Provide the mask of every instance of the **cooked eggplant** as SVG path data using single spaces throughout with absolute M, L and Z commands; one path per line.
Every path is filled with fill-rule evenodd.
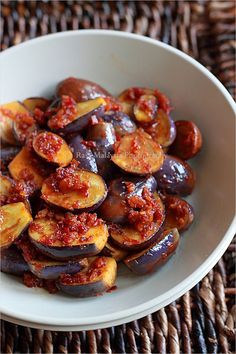
M 158 238 L 159 236 L 158 232 L 160 228 L 160 223 L 153 223 L 152 227 L 144 235 L 132 226 L 123 225 L 125 226 L 111 225 L 109 228 L 109 232 L 112 243 L 118 247 L 125 250 L 130 251 L 141 250 L 146 248 Z
M 94 155 L 91 149 L 87 143 L 87 142 L 83 140 L 82 136 L 81 136 L 77 134 L 72 136 L 67 137 L 67 141 L 73 153 L 74 158 L 79 162 L 79 168 L 84 169 L 92 172 L 97 173 L 98 171 L 96 160 Z
M 25 146 L 21 150 L 10 163 L 8 167 L 11 175 L 15 180 L 25 180 L 26 182 L 30 181 L 35 187 L 35 189 L 40 189 L 43 183 L 43 181 L 45 177 L 45 170 L 42 169 L 42 165 L 35 155 L 29 151 Z
M 164 202 L 166 214 L 165 223 L 165 228 L 168 229 L 177 228 L 179 232 L 181 232 L 187 229 L 192 223 L 194 219 L 194 214 L 193 207 L 186 201 L 176 196 L 170 196 L 166 195 L 165 197 L 164 195 Z
M 43 111 L 44 111 L 48 108 L 50 104 L 50 100 L 47 99 L 42 97 L 29 97 L 31 98 L 27 98 L 23 101 L 23 105 L 32 113 L 34 113 L 34 110 L 37 108 Z
M 102 115 L 104 111 L 104 107 L 106 103 L 104 99 L 100 97 L 85 102 L 81 102 L 76 104 L 72 102 L 67 103 L 67 100 L 70 100 L 70 97 L 65 97 L 62 103 L 61 107 L 48 121 L 48 125 L 50 129 L 56 132 L 64 134 L 69 134 L 81 131 L 89 125 L 92 119 L 98 117 Z M 71 108 L 68 114 L 68 104 Z
M 50 132 L 45 131 L 36 135 L 33 140 L 33 147 L 35 152 L 43 159 L 50 163 L 54 163 L 60 166 L 64 166 L 68 165 L 71 161 L 73 157 L 72 153 L 69 147 L 65 141 L 59 136 L 55 134 Z
M 17 118 L 18 116 L 27 114 L 28 115 L 29 115 L 29 111 L 19 102 L 18 101 L 14 101 L 0 106 L 0 137 L 2 142 L 7 143 L 13 145 L 17 145 L 18 143 L 14 135 L 13 130 L 13 123 Z
M 176 130 L 174 121 L 172 120 L 170 116 L 163 111 L 163 110 L 159 109 L 156 118 L 149 124 L 147 124 L 143 125 L 143 129 L 150 135 L 151 135 L 154 141 L 158 143 L 164 148 L 165 148 L 171 145 L 175 139 L 176 135 Z
M 118 98 L 119 102 L 122 104 L 122 108 L 123 112 L 124 112 L 130 116 L 133 117 L 133 108 L 135 104 L 140 97 L 144 95 L 153 95 L 153 90 L 151 89 L 136 87 L 132 87 L 127 89 L 122 92 L 121 93 Z
M 64 95 L 72 97 L 76 102 L 81 102 L 97 98 L 98 97 L 102 97 L 111 96 L 110 93 L 103 88 L 99 85 L 93 82 L 87 80 L 71 77 L 69 77 L 58 84 L 56 92 L 58 96 L 62 96 Z
M 80 219 L 81 216 L 76 217 L 74 214 L 67 215 L 64 218 L 58 221 L 52 217 L 42 217 L 36 218 L 30 227 L 28 232 L 31 241 L 34 245 L 37 248 L 46 255 L 54 259 L 61 260 L 70 259 L 76 257 L 82 257 L 82 258 L 98 254 L 104 247 L 107 241 L 108 235 L 108 231 L 107 227 L 104 223 L 100 223 L 97 225 L 87 227 Z
M 162 166 L 154 175 L 156 179 L 159 190 L 168 194 L 175 194 L 183 196 L 187 195 L 192 193 L 195 183 L 195 176 L 194 172 L 190 166 L 190 165 L 178 158 L 170 155 L 165 155 L 164 162 Z
M 99 215 L 100 215 L 103 220 L 112 222 L 120 224 L 124 224 L 127 220 L 127 209 L 125 197 L 119 196 L 112 194 L 108 194 L 108 196 L 107 197 L 98 210 Z
M 137 131 L 131 134 L 123 136 L 115 145 L 115 153 L 111 158 L 114 163 L 119 167 L 125 171 L 130 173 L 144 175 L 148 174 L 153 173 L 159 170 L 163 163 L 164 159 L 164 154 L 162 149 L 160 145 L 153 141 L 150 135 L 146 134 L 142 129 L 138 129 Z
M 106 197 L 107 195 L 107 188 L 103 179 L 98 174 L 83 170 L 74 170 L 69 167 L 68 169 L 64 168 L 59 170 L 44 181 L 42 188 L 42 197 L 44 201 L 55 206 L 68 210 L 77 211 L 89 211 L 97 209 Z
M 101 253 L 101 254 L 105 256 L 114 258 L 117 261 L 115 262 L 119 262 L 121 261 L 128 256 L 128 252 L 113 245 L 108 240 L 104 248 Z
M 172 154 L 184 160 L 187 160 L 192 158 L 201 150 L 202 144 L 202 136 L 200 131 L 196 124 L 190 121 L 189 121 L 180 120 L 175 122 L 176 129 L 177 133 L 176 138 L 174 142 L 170 148 L 170 154 Z
M 96 124 L 94 124 L 89 127 L 87 133 L 87 137 L 86 135 L 87 140 L 91 140 L 95 142 L 96 146 L 100 146 L 109 148 L 113 146 L 116 140 L 115 133 L 115 131 L 112 124 L 111 123 L 103 122 L 99 122 Z
M 116 279 L 117 267 L 116 261 L 110 257 L 96 257 L 90 259 L 88 268 L 80 272 L 73 275 L 66 274 L 62 274 L 60 277 L 57 285 L 60 290 L 69 295 L 78 297 L 82 297 L 97 296 L 108 290 L 113 287 Z
M 108 175 L 112 173 L 112 163 L 110 160 L 111 155 L 113 151 L 113 147 L 116 140 L 115 131 L 112 124 L 104 122 L 99 122 L 99 123 L 92 125 L 88 128 L 87 136 L 86 137 L 87 139 L 95 142 L 95 147 L 91 148 L 95 156 L 98 169 L 98 173 L 104 178 L 107 178 Z
M 171 109 L 169 99 L 162 93 L 158 90 L 156 89 L 152 89 L 136 87 L 132 87 L 125 90 L 120 94 L 118 98 L 123 107 L 123 111 L 128 114 L 128 115 L 133 116 L 133 110 L 134 106 L 140 98 L 141 96 L 146 95 L 150 95 L 155 96 L 157 100 L 158 108 L 163 110 L 165 113 L 169 114 L 169 113 Z
M 156 116 L 158 107 L 157 102 L 157 98 L 153 95 L 149 95 L 145 94 L 147 95 L 142 95 L 137 101 L 133 108 L 134 116 L 137 121 L 141 123 L 147 123 L 153 121 Z
M 112 194 L 119 196 L 129 195 L 133 195 L 142 196 L 142 195 L 144 188 L 146 188 L 152 193 L 154 193 L 157 187 L 157 183 L 154 177 L 153 176 L 149 176 L 141 178 L 141 177 L 126 176 L 123 178 L 119 178 L 112 181 L 109 186 L 109 192 Z
M 18 144 L 20 145 L 24 145 L 26 142 L 31 133 L 38 130 L 38 126 L 37 126 L 36 122 L 32 116 L 28 114 L 25 114 L 21 116 L 13 122 L 13 133 L 15 137 Z
M 71 261 L 64 261 L 42 260 L 44 261 L 38 260 L 33 260 L 28 262 L 29 267 L 30 271 L 34 274 L 39 278 L 46 279 L 57 279 L 62 273 L 73 274 L 79 272 L 83 269 L 88 265 L 87 259 L 86 258 L 84 259 L 77 260 Z
M 8 176 L 4 176 L 0 174 L 0 204 L 3 205 L 4 205 L 6 201 L 9 196 L 10 192 L 12 188 L 13 182 Z
M 102 204 L 99 209 L 99 213 L 102 218 L 107 221 L 110 221 L 114 223 L 123 224 L 127 222 L 127 212 L 126 197 L 134 195 L 141 196 L 145 187 L 151 192 L 155 192 L 157 184 L 153 176 L 149 176 L 145 178 L 131 177 L 123 179 L 121 178 L 112 181 L 109 187 L 108 196 Z
M 156 268 L 164 264 L 170 257 L 175 251 L 179 243 L 179 235 L 178 230 L 174 228 L 174 229 L 165 230 L 159 238 L 158 241 L 153 244 L 148 248 L 139 253 L 131 255 L 124 260 L 124 262 L 135 274 L 142 275 L 153 272 Z
M 28 227 L 32 220 L 31 215 L 23 202 L 14 203 L 5 205 L 0 207 L 0 233 L 1 235 L 0 248 L 7 248 L 11 246 L 21 235 L 24 230 Z
M 0 152 L 1 168 L 4 167 L 6 168 L 8 165 L 12 160 L 19 152 L 21 148 L 17 146 L 4 146 L 6 147 L 1 146 Z
M 121 137 L 122 136 L 129 133 L 133 133 L 137 128 L 135 123 L 134 122 L 128 115 L 121 111 L 111 111 L 113 112 L 108 112 L 102 116 L 102 118 L 105 122 L 112 123 L 113 126 L 115 130 L 116 135 Z
M 24 274 L 24 272 L 25 272 L 29 271 L 29 267 L 27 263 L 24 259 L 21 253 L 14 244 L 12 246 L 6 249 L 1 250 L 1 255 L 0 253 L 1 261 L 1 270 L 2 272 L 14 275 L 20 276 Z

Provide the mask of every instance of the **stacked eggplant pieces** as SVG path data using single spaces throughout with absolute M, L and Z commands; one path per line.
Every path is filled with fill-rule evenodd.
M 195 173 L 186 161 L 196 155 L 200 151 L 202 143 L 201 133 L 195 123 L 188 121 L 173 121 L 170 115 L 171 108 L 168 98 L 158 90 L 134 87 L 125 90 L 116 98 L 96 83 L 76 78 L 68 78 L 58 84 L 54 100 L 50 100 L 42 97 L 28 98 L 22 102 L 14 101 L 0 106 L 1 150 L 1 173 L 0 180 L 1 272 L 23 276 L 25 284 L 29 286 L 46 286 L 48 281 L 58 290 L 73 296 L 82 297 L 99 295 L 113 288 L 116 280 L 117 262 L 123 262 L 130 270 L 139 275 L 148 274 L 164 264 L 175 251 L 179 243 L 179 234 L 190 226 L 194 218 L 193 208 L 183 197 L 192 193 L 195 183 Z

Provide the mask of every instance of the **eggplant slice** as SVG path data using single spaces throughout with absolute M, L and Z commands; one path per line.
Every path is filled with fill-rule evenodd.
M 65 274 L 61 275 L 57 284 L 58 288 L 65 293 L 72 296 L 84 298 L 83 297 L 97 296 L 100 295 L 106 291 L 113 287 L 116 279 L 117 269 L 117 264 L 114 258 L 108 257 L 96 257 L 89 259 L 89 264 L 88 268 L 80 272 L 73 275 Z
M 153 244 L 148 248 L 137 254 L 131 255 L 124 260 L 124 263 L 135 273 L 139 275 L 143 275 L 151 272 L 155 270 L 159 266 L 165 263 L 175 251 L 179 243 L 179 235 L 178 230 L 174 228 L 174 229 L 165 230 L 161 235 L 157 242 Z
M 21 235 L 24 230 L 28 227 L 32 220 L 32 217 L 24 203 L 20 202 L 5 205 L 0 208 L 0 235 L 1 233 L 0 248 L 9 248 Z
M 29 267 L 30 271 L 34 274 L 39 278 L 46 279 L 56 279 L 63 273 L 73 274 L 79 272 L 88 265 L 87 259 L 85 258 L 86 259 L 82 259 L 75 261 L 64 261 L 43 260 L 45 261 L 37 260 L 33 260 L 28 262 Z
M 60 166 L 65 166 L 71 162 L 73 155 L 69 147 L 65 141 L 59 136 L 55 134 L 50 132 L 45 131 L 40 133 L 34 138 L 33 143 L 33 147 L 35 152 L 43 159 L 50 163 L 54 163 Z
M 12 245 L 12 246 L 6 249 L 1 250 L 1 255 L 0 253 L 1 261 L 1 272 L 2 272 L 14 275 L 21 276 L 26 272 L 29 271 L 29 267 L 27 263 L 24 259 L 19 249 L 14 245 Z
M 54 218 L 44 217 L 46 218 L 36 218 L 30 227 L 28 232 L 31 241 L 37 249 L 38 249 L 44 254 L 54 259 L 61 260 L 70 259 L 76 257 L 82 257 L 82 258 L 98 254 L 104 247 L 108 238 L 108 231 L 107 226 L 103 223 L 99 224 L 98 226 L 90 227 L 86 233 L 74 231 L 72 240 L 64 242 L 59 238 L 57 233 L 61 226 Z
M 14 101 L 0 106 L 0 133 L 1 141 L 5 143 L 7 143 L 11 145 L 17 145 L 18 143 L 14 135 L 13 128 L 13 124 L 19 114 L 25 114 L 29 115 L 29 111 L 25 108 L 23 104 L 17 101 Z
M 164 154 L 162 149 L 160 145 L 153 141 L 150 135 L 146 134 L 142 129 L 138 129 L 137 131 L 131 134 L 123 136 L 117 144 L 115 144 L 115 153 L 110 159 L 119 167 L 125 171 L 134 174 L 144 175 L 153 173 L 157 171 L 162 166 L 164 159 Z
M 29 151 L 25 146 L 21 150 L 15 157 L 11 162 L 8 167 L 11 175 L 15 180 L 20 180 L 22 179 L 26 181 L 26 182 L 30 181 L 35 185 L 35 189 L 40 189 L 43 183 L 43 181 L 45 177 L 45 171 L 43 171 L 40 167 L 40 161 L 37 160 L 37 156 L 36 156 Z
M 88 171 L 82 170 L 75 170 L 72 177 L 70 176 L 70 180 L 69 183 L 71 183 L 73 177 L 74 183 L 78 185 L 77 190 L 73 190 L 73 187 L 65 185 L 66 179 L 59 181 L 59 190 L 54 188 L 56 175 L 54 174 L 49 177 L 43 184 L 42 189 L 42 198 L 48 203 L 66 210 L 77 211 L 83 211 L 94 210 L 100 206 L 100 205 L 106 197 L 107 193 L 107 188 L 105 183 L 103 179 L 98 175 L 94 173 Z M 64 187 L 60 188 L 61 184 Z

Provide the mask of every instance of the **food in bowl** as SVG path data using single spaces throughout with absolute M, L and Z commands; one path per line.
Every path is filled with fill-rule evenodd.
M 196 180 L 194 171 L 186 160 L 196 156 L 202 145 L 201 133 L 195 123 L 183 120 L 174 122 L 170 116 L 171 106 L 168 98 L 158 90 L 133 87 L 125 90 L 116 99 L 100 86 L 87 80 L 68 78 L 58 84 L 55 97 L 51 99 L 41 97 L 27 98 L 22 102 L 16 101 L 1 105 L 1 174 L 0 179 L 1 215 L 1 268 L 3 272 L 22 276 L 25 284 L 30 287 L 45 287 L 52 293 L 59 290 L 72 296 L 83 297 L 99 295 L 114 288 L 118 262 L 123 262 L 130 270 L 138 275 L 143 275 L 154 271 L 173 255 L 180 241 L 180 234 L 190 226 L 194 218 L 193 208 L 183 197 L 192 193 Z

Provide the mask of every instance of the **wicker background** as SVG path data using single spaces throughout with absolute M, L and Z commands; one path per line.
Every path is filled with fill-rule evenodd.
M 161 40 L 181 49 L 201 62 L 218 77 L 233 96 L 235 96 L 235 1 L 180 1 L 2 1 L 0 31 L 2 50 L 26 40 L 49 33 L 73 29 L 93 28 L 112 29 L 133 32 Z M 30 329 L 1 321 L 1 353 L 19 352 L 24 353 L 151 353 L 235 353 L 235 325 L 236 315 L 235 296 L 236 292 L 235 279 L 235 266 L 236 244 L 234 240 L 228 250 L 213 270 L 193 289 L 177 301 L 149 316 L 125 325 L 100 330 L 75 332 L 56 332 Z

